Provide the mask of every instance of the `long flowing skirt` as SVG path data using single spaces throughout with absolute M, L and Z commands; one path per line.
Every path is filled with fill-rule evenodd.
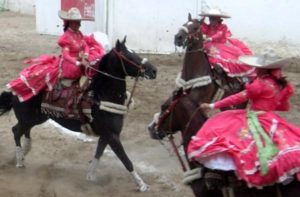
M 249 66 L 239 61 L 239 57 L 242 55 L 252 55 L 252 53 L 250 49 L 242 42 L 236 39 L 228 39 L 226 43 L 210 42 L 206 42 L 204 46 L 207 52 L 211 65 L 217 64 L 222 67 L 229 77 L 234 77 L 251 76 L 255 75 L 255 68 Z
M 242 179 L 247 182 L 249 186 L 261 186 L 270 185 L 276 182 L 283 182 L 292 178 L 296 173 L 299 178 L 300 167 L 300 129 L 282 118 L 273 112 L 263 112 L 258 115 L 258 119 L 262 127 L 277 147 L 279 151 L 273 158 L 268 161 L 268 172 L 263 175 L 260 172 L 260 165 L 256 143 L 253 137 L 253 133 L 249 130 L 248 125 L 247 114 L 245 110 L 230 110 L 220 113 L 210 118 L 197 133 L 192 139 L 188 147 L 189 159 L 196 160 L 210 168 L 222 170 L 235 170 L 237 174 L 238 178 Z
M 28 60 L 24 63 L 29 64 L 29 66 L 22 70 L 19 76 L 15 79 L 11 81 L 6 86 L 18 97 L 20 102 L 23 102 L 28 100 L 32 97 L 36 95 L 42 90 L 51 91 L 56 83 L 59 77 L 59 58 L 53 56 L 45 55 L 40 56 L 40 57 Z

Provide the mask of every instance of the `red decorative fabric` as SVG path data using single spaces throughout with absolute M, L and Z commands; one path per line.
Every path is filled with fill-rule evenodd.
M 95 73 L 95 71 L 91 69 L 83 70 L 85 69 L 80 66 L 75 65 L 80 53 L 85 53 L 88 57 L 90 61 L 99 61 L 103 56 L 105 52 L 101 44 L 97 43 L 93 36 L 88 36 L 84 37 L 81 32 L 74 33 L 70 28 L 59 38 L 58 43 L 62 50 L 62 54 L 59 58 L 49 55 L 43 55 L 39 57 L 25 61 L 29 66 L 22 71 L 17 79 L 13 80 L 7 84 L 7 87 L 12 90 L 13 93 L 18 96 L 18 97 L 21 102 L 26 101 L 33 96 L 38 94 L 42 90 L 51 91 L 53 87 L 59 78 L 63 78 L 76 80 L 86 73 L 91 78 Z
M 51 91 L 56 83 L 58 79 L 59 71 L 58 69 L 59 59 L 53 56 L 43 55 L 37 58 L 25 61 L 26 64 L 31 65 L 26 68 L 21 72 L 19 77 L 14 80 L 10 81 L 6 86 L 12 91 L 14 95 L 18 96 L 19 100 L 22 102 L 26 101 L 35 95 L 36 95 L 42 90 Z
M 209 60 L 212 65 L 217 64 L 221 66 L 228 75 L 230 77 L 251 76 L 255 76 L 254 68 L 242 63 L 238 60 L 239 56 L 244 55 L 253 55 L 252 51 L 242 42 L 237 39 L 230 38 L 231 36 L 231 32 L 225 24 L 218 24 L 217 26 L 213 26 L 202 23 L 201 27 L 201 31 L 209 38 L 212 40 L 204 43 L 204 47 L 206 50 L 209 57 Z
M 62 49 L 62 56 L 63 60 L 61 66 L 62 72 L 62 76 L 63 78 L 72 79 L 76 79 L 80 78 L 83 73 L 82 68 L 76 65 L 76 61 L 78 60 L 79 56 L 80 53 L 84 54 L 89 55 L 89 48 L 83 37 L 82 33 L 80 31 L 76 32 L 72 31 L 70 28 L 59 38 L 58 43 L 59 45 Z
M 220 154 L 230 155 L 235 164 L 237 176 L 245 181 L 251 186 L 263 186 L 272 184 L 276 182 L 282 182 L 300 172 L 300 128 L 288 122 L 273 111 L 278 110 L 289 110 L 289 99 L 293 92 L 293 87 L 289 84 L 283 89 L 269 76 L 257 79 L 252 83 L 247 86 L 245 91 L 229 97 L 215 103 L 215 107 L 218 108 L 238 104 L 247 99 L 250 101 L 250 109 L 256 112 L 260 123 L 264 130 L 270 137 L 279 149 L 279 153 L 270 161 L 268 166 L 269 170 L 265 176 L 260 175 L 258 158 L 257 155 L 258 151 L 251 133 L 248 127 L 247 110 L 230 110 L 219 113 L 209 119 L 196 134 L 191 141 L 188 147 L 189 158 L 201 162 L 207 161 L 212 156 Z
M 105 50 L 101 43 L 97 42 L 94 37 L 94 34 L 89 35 L 91 36 L 84 36 L 84 39 L 89 47 L 89 60 L 92 64 L 90 65 L 92 68 L 90 68 L 86 69 L 86 75 L 90 78 L 92 78 L 96 73 L 95 69 L 96 69 L 94 64 L 101 59 L 105 54 Z

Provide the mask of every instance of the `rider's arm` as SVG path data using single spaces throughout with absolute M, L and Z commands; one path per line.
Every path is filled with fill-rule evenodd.
M 70 55 L 70 51 L 69 47 L 66 46 L 62 48 L 62 55 L 64 60 L 69 62 L 77 66 L 80 66 L 81 65 L 80 61 L 79 61 L 75 58 Z
M 85 58 L 88 59 L 89 53 L 89 47 L 87 43 L 84 38 L 83 34 L 80 32 L 81 36 L 82 36 L 82 40 L 84 53 Z
M 69 35 L 65 34 L 61 36 L 58 41 L 58 45 L 61 47 L 62 51 L 62 56 L 64 60 L 69 62 L 74 65 L 79 66 L 80 66 L 80 62 L 74 57 L 73 58 L 70 54 L 70 46 L 71 44 L 68 38 L 68 36 Z
M 222 39 L 227 37 L 228 35 L 228 29 L 226 25 L 222 24 L 221 24 L 219 28 L 218 29 L 218 30 L 214 35 L 210 36 L 210 39 L 213 41 L 218 41 Z
M 211 104 L 210 107 L 216 109 L 224 108 L 225 107 L 237 105 L 243 103 L 248 100 L 248 98 L 247 91 L 245 90 L 238 93 L 227 97 L 221 100 Z

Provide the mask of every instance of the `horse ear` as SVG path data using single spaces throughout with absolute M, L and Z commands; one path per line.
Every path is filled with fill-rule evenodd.
M 122 44 L 124 44 L 125 46 L 127 36 L 125 36 L 122 42 Z
M 121 45 L 120 40 L 119 42 L 119 38 L 116 42 L 116 48 L 118 51 L 121 47 L 120 48 Z
M 192 17 L 190 12 L 188 15 L 188 21 L 192 21 Z

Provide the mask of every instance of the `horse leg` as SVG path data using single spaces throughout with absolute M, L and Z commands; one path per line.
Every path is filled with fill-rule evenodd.
M 24 153 L 24 155 L 27 155 L 31 149 L 31 142 L 30 133 L 30 129 L 26 129 L 25 131 L 24 129 L 24 139 L 22 141 L 22 146 Z
M 13 133 L 16 146 L 16 167 L 20 168 L 23 167 L 24 167 L 24 154 L 23 150 L 21 146 L 21 138 L 23 134 L 24 134 L 20 128 L 20 124 L 19 123 L 14 126 L 13 125 L 12 131 Z
M 132 162 L 131 162 L 126 153 L 118 135 L 113 135 L 111 139 L 109 140 L 109 144 L 112 149 L 119 159 L 121 160 L 123 164 L 130 173 L 136 184 L 140 192 L 144 192 L 148 190 L 149 188 L 149 187 L 143 180 L 135 170 L 134 170 Z
M 97 166 L 98 166 L 99 160 L 103 153 L 108 143 L 106 140 L 104 140 L 100 137 L 98 141 L 98 143 L 95 156 L 94 157 L 90 163 L 87 174 L 86 179 L 91 181 L 95 181 L 96 180 L 96 176 L 95 174 Z
M 31 127 L 29 127 L 23 124 L 20 124 L 20 122 L 16 124 L 12 129 L 16 146 L 16 167 L 20 168 L 25 166 L 24 163 L 25 156 L 29 151 L 31 148 L 30 131 Z M 23 143 L 23 145 L 22 147 L 21 139 L 24 134 L 25 136 Z

